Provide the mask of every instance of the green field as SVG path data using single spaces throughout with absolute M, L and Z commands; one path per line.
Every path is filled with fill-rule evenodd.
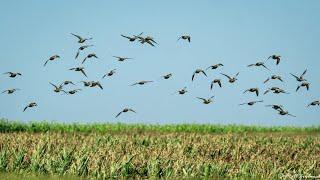
M 5 177 L 9 172 L 10 176 L 18 174 L 56 177 L 58 176 L 107 179 L 112 178 L 185 178 L 258 178 L 262 179 L 299 178 L 306 176 L 320 176 L 320 127 L 299 128 L 295 127 L 262 127 L 227 125 L 159 125 L 93 124 L 89 125 L 83 124 L 31 123 L 26 124 L 1 120 L 0 125 L 0 171 L 4 173 L 0 177 Z

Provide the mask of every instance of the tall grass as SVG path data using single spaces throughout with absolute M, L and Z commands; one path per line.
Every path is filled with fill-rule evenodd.
M 96 132 L 102 133 L 111 132 L 173 132 L 215 133 L 224 133 L 233 132 L 237 133 L 246 132 L 308 132 L 320 132 L 320 126 L 308 127 L 289 127 L 285 126 L 281 127 L 245 126 L 243 125 L 225 125 L 203 124 L 186 124 L 166 125 L 144 124 L 125 124 L 119 123 L 113 124 L 109 123 L 99 124 L 77 124 L 42 122 L 34 122 L 24 123 L 16 121 L 12 121 L 1 119 L 0 122 L 0 132 L 49 132 L 47 131 L 56 132 L 83 132 L 87 133 Z

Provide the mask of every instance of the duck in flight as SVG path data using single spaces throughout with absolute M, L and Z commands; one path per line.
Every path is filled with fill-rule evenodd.
M 237 81 L 238 79 L 237 78 L 239 74 L 239 72 L 233 77 L 232 77 L 228 75 L 221 73 L 221 74 L 229 79 L 229 83 L 233 83 Z
M 95 53 L 91 53 L 87 55 L 82 62 L 82 65 L 87 59 L 94 58 L 98 59 L 97 55 Z
M 33 102 L 29 103 L 23 110 L 24 113 L 28 108 L 36 107 L 37 105 L 37 103 Z
M 254 93 L 255 92 L 257 97 L 258 95 L 259 97 L 259 88 L 251 88 L 246 90 L 242 93 L 250 92 Z
M 222 84 L 220 79 L 214 79 L 211 83 L 210 87 L 211 91 L 213 88 L 213 86 L 216 82 L 218 84 L 221 89 L 222 85 Z
M 144 81 L 141 81 L 131 84 L 131 86 L 140 85 L 142 85 L 153 82 L 154 81 L 148 81 L 142 80 Z
M 247 105 L 252 106 L 257 103 L 262 102 L 264 101 L 262 100 L 258 100 L 260 101 L 252 101 L 244 103 L 239 104 L 239 106 L 243 105 Z
M 70 70 L 76 71 L 77 72 L 81 72 L 84 76 L 88 77 L 87 76 L 84 70 L 86 68 L 82 67 L 77 67 L 69 69 Z
M 172 73 L 168 73 L 170 74 L 166 74 L 160 77 L 160 78 L 167 79 L 171 78 L 172 77 Z
M 185 90 L 188 88 L 186 87 L 182 88 L 182 89 L 177 91 L 173 93 L 172 94 L 172 95 L 177 93 L 181 95 L 183 95 L 189 91 Z
M 63 85 L 62 84 L 58 86 L 50 82 L 50 83 L 54 88 L 54 92 L 58 93 L 62 91 L 63 87 Z
M 181 40 L 180 39 L 184 40 L 188 40 L 189 44 L 191 41 L 191 36 L 189 35 L 181 35 L 178 39 L 177 41 Z
M 283 111 L 283 106 L 282 105 L 278 105 L 275 104 L 271 105 L 266 105 L 266 107 L 270 107 L 274 109 L 274 110 L 278 110 L 282 109 Z
M 320 100 L 316 100 L 307 105 L 307 107 L 319 105 L 317 106 L 320 106 Z
M 260 67 L 261 66 L 270 71 L 270 70 L 267 66 L 266 67 L 264 62 L 258 62 L 256 63 L 247 65 L 247 67 Z
M 94 45 L 83 45 L 85 46 L 81 46 L 79 47 L 75 57 L 75 59 L 77 59 L 81 51 L 82 51 Z
M 269 56 L 267 60 L 271 58 L 271 59 L 276 60 L 276 65 L 278 65 L 279 64 L 281 60 L 281 56 L 279 55 L 273 55 Z
M 202 100 L 203 104 L 209 104 L 214 101 L 212 100 L 214 97 L 215 96 L 211 96 L 211 97 L 207 99 L 205 98 L 198 97 L 196 98 Z
M 207 77 L 207 76 L 204 70 L 200 69 L 196 69 L 193 74 L 192 77 L 192 82 L 194 79 L 195 75 L 201 73 Z
M 271 91 L 275 94 L 280 94 L 281 93 L 285 94 L 289 94 L 289 93 L 282 89 L 277 87 L 273 87 L 268 89 L 264 92 L 264 95 Z
M 12 94 L 17 91 L 21 89 L 18 88 L 12 88 L 14 89 L 9 89 L 2 92 L 3 93 Z
M 87 41 L 87 40 L 91 40 L 94 38 L 84 38 L 78 35 L 72 33 L 70 34 L 78 38 L 78 43 L 83 43 Z
M 70 84 L 75 85 L 72 81 L 67 80 L 63 82 L 60 84 L 63 86 L 65 86 Z
M 94 81 L 79 81 L 82 82 L 85 87 L 90 87 Z
M 103 88 L 100 82 L 98 81 L 92 81 L 90 87 L 94 87 L 98 86 L 102 91 L 103 89 Z
M 2 74 L 7 74 L 10 76 L 8 77 L 14 78 L 18 76 L 22 76 L 22 74 L 18 72 L 7 72 Z
M 206 69 L 206 70 L 211 69 L 213 70 L 223 66 L 225 66 L 221 63 L 217 64 L 215 64 L 210 66 L 207 68 Z
M 46 65 L 49 61 L 53 61 L 58 59 L 61 57 L 58 55 L 54 55 L 52 56 L 47 60 L 46 61 L 44 64 L 45 67 Z
M 143 34 L 143 32 L 138 35 L 135 35 L 132 37 L 124 35 L 121 34 L 122 37 L 126 38 L 131 42 L 133 42 L 137 39 L 139 39 L 137 38 Z
M 306 82 L 303 82 L 296 88 L 296 93 L 301 87 L 305 87 L 308 91 L 310 86 L 310 83 Z
M 282 77 L 277 75 L 272 75 L 272 76 L 266 79 L 263 83 L 267 83 L 270 79 L 273 80 L 278 80 L 282 82 L 283 82 Z
M 62 90 L 65 94 L 67 94 L 73 95 L 80 91 L 82 90 L 80 89 L 76 89 L 68 91 Z
M 131 112 L 135 113 L 137 112 L 130 108 L 124 108 L 123 110 L 116 115 L 116 119 L 118 117 L 123 113 Z
M 277 113 L 283 116 L 286 115 L 294 117 L 297 117 L 291 114 L 287 111 L 282 109 L 278 109 L 277 111 L 279 112 Z
M 103 80 L 107 75 L 109 77 L 116 73 L 116 69 L 112 69 L 112 70 L 105 74 L 102 78 Z
M 154 39 L 154 38 L 150 36 L 145 37 L 139 36 L 135 36 L 140 40 L 138 41 L 142 44 L 147 43 L 152 46 L 156 46 L 153 44 L 158 44 Z
M 306 75 L 307 69 L 299 76 L 295 75 L 291 73 L 290 74 L 294 77 L 295 77 L 298 82 L 307 81 L 304 77 L 305 73 Z
M 126 60 L 133 59 L 133 58 L 124 57 L 116 56 L 112 56 L 115 58 L 119 61 L 122 62 Z

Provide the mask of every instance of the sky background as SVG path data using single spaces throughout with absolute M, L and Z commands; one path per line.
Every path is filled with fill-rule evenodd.
M 10 88 L 22 88 L 13 95 L 0 94 L 0 117 L 24 121 L 90 122 L 155 123 L 202 123 L 225 124 L 282 125 L 302 126 L 320 125 L 320 107 L 305 108 L 307 104 L 319 98 L 320 86 L 319 58 L 320 46 L 320 1 L 280 1 L 276 0 L 258 1 L 193 1 L 94 1 L 42 1 L 38 0 L 22 1 L 2 1 L 0 8 L 1 35 L 0 54 L 0 72 L 21 72 L 24 76 L 13 79 L 0 75 L 0 91 Z M 104 87 L 103 91 L 97 88 L 85 88 L 80 84 L 76 87 L 84 89 L 80 93 L 70 96 L 54 93 L 50 82 L 57 84 L 65 80 L 71 80 L 75 82 L 82 80 L 100 80 Z M 88 43 L 95 45 L 80 55 L 81 60 L 85 54 L 95 52 L 100 59 L 88 60 L 84 65 L 89 78 L 67 69 L 81 65 L 80 60 L 73 59 L 79 46 L 77 39 L 69 34 L 71 33 L 94 38 Z M 263 91 L 272 86 L 278 86 L 290 92 L 290 95 L 276 95 L 271 93 L 257 97 L 253 94 L 241 94 L 246 89 L 257 86 Z M 128 41 L 120 36 L 141 33 L 153 36 L 159 45 L 155 47 Z M 280 65 L 276 66 L 274 61 L 268 61 L 267 65 L 272 71 L 270 72 L 262 68 L 247 68 L 246 65 L 264 60 L 273 54 L 279 54 L 283 57 Z M 304 88 L 295 93 L 298 82 L 288 73 L 301 74 L 308 67 L 306 77 L 311 84 L 311 89 L 307 92 Z M 218 62 L 226 65 L 219 70 L 207 71 L 208 77 L 199 76 L 191 83 L 192 74 L 196 68 L 205 68 Z M 136 81 L 145 80 L 156 80 L 162 75 L 173 72 L 173 78 L 168 80 L 160 80 L 144 86 L 128 86 Z M 273 109 L 264 107 L 268 104 L 283 104 L 288 111 L 298 117 L 281 116 Z M 220 73 L 233 75 L 240 71 L 239 81 L 230 85 Z M 265 84 L 261 83 L 272 74 L 283 75 L 285 83 L 274 81 Z M 223 86 L 210 91 L 210 82 L 215 78 L 221 78 Z M 130 107 L 136 110 L 137 114 L 126 113 L 116 119 L 115 115 L 125 107 Z M 202 104 L 196 97 L 209 97 L 215 95 L 214 103 L 207 105 Z M 237 105 L 252 100 L 264 100 L 264 102 L 251 107 Z M 61 56 L 60 61 L 50 62 L 43 68 L 44 62 L 55 53 Z M 181 34 L 190 34 L 193 40 L 190 44 L 185 41 L 176 41 Z M 114 59 L 112 55 L 132 57 L 133 60 L 121 63 Z M 185 86 L 189 87 L 186 96 L 170 95 Z M 37 102 L 39 106 L 22 113 L 23 108 L 31 101 Z M 103 74 L 117 67 L 117 73 L 112 77 L 101 80 Z M 77 88 L 70 86 L 65 89 Z

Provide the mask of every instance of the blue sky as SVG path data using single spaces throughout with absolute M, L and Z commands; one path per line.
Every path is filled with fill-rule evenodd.
M 160 123 L 204 123 L 307 126 L 320 124 L 319 107 L 305 108 L 307 104 L 319 98 L 320 86 L 319 82 L 320 2 L 316 1 L 212 1 L 157 1 L 46 1 L 30 0 L 32 1 L 4 1 L 0 8 L 1 26 L 0 63 L 0 72 L 15 71 L 21 72 L 24 76 L 14 79 L 1 75 L 0 80 L 0 89 L 21 88 L 22 90 L 13 95 L 0 94 L 0 116 L 12 120 L 33 121 L 86 122 Z M 81 64 L 73 58 L 79 45 L 70 33 L 94 38 L 89 42 L 95 46 L 86 50 L 84 54 L 95 52 L 100 59 L 86 62 L 85 67 L 89 78 L 85 78 L 79 73 L 67 70 Z M 58 83 L 64 80 L 71 80 L 75 82 L 82 80 L 100 80 L 105 89 L 87 89 L 78 84 L 83 91 L 76 95 L 70 96 L 54 93 L 49 82 Z M 288 95 L 268 94 L 257 98 L 252 94 L 241 94 L 244 90 L 253 87 L 258 87 L 263 91 L 272 86 L 278 86 L 292 93 Z M 129 42 L 119 34 L 133 35 L 141 33 L 153 36 L 159 45 L 155 47 Z M 258 68 L 247 68 L 246 65 L 266 59 L 270 54 L 280 54 L 283 60 L 278 67 L 272 60 L 266 64 L 273 72 Z M 295 92 L 298 83 L 288 73 L 300 74 L 308 67 L 307 78 L 311 85 L 310 91 L 303 90 Z M 214 71 L 207 71 L 208 77 L 199 76 L 191 83 L 192 72 L 198 68 L 205 68 L 214 63 L 222 63 L 226 66 Z M 274 110 L 264 107 L 265 104 L 281 104 L 298 118 L 279 116 Z M 163 80 L 143 86 L 128 86 L 136 81 L 145 80 L 154 80 L 169 72 L 173 72 L 173 79 Z M 220 73 L 234 74 L 240 71 L 239 82 L 230 85 Z M 283 75 L 285 83 L 274 81 L 267 84 L 261 83 L 272 74 Z M 136 110 L 137 114 L 124 114 L 115 120 L 115 115 L 125 107 L 130 107 Z M 223 88 L 209 89 L 210 83 L 215 78 L 222 78 Z M 50 62 L 44 69 L 43 64 L 47 58 L 58 53 L 62 58 L 55 62 Z M 206 105 L 194 97 L 209 97 L 215 95 L 214 103 Z M 185 96 L 169 95 L 185 85 L 189 91 Z M 264 100 L 265 102 L 252 107 L 237 105 L 252 100 Z M 178 35 L 190 34 L 193 42 L 176 42 Z M 114 77 L 102 80 L 101 75 L 114 68 L 118 69 Z M 39 106 L 23 113 L 22 110 L 29 101 L 36 101 Z M 112 57 L 114 55 L 133 57 L 133 61 L 118 62 Z

